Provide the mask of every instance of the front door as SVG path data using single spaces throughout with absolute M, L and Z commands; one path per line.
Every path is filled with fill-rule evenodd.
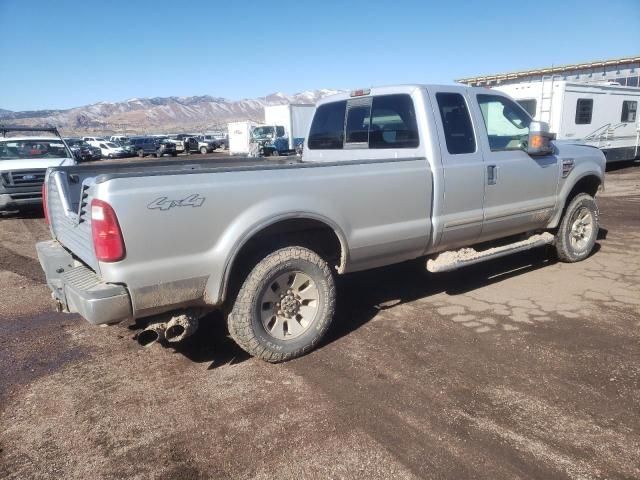
M 484 167 L 482 151 L 477 141 L 473 122 L 469 107 L 469 98 L 466 97 L 464 89 L 454 87 L 448 88 L 444 87 L 435 92 L 431 91 L 431 102 L 434 107 L 436 126 L 440 143 L 444 187 L 441 191 L 443 196 L 438 203 L 442 206 L 434 214 L 440 237 L 436 242 L 439 248 L 451 249 L 460 245 L 472 243 L 480 237 L 483 220 L 484 175 Z
M 558 182 L 560 175 L 557 158 L 553 155 L 541 156 L 530 156 L 522 148 L 522 143 L 527 140 L 531 119 L 525 111 L 509 98 L 498 94 L 477 94 L 477 105 L 474 101 L 475 115 L 481 127 L 477 130 L 484 157 L 484 219 L 480 240 L 487 240 L 545 227 L 554 211 Z

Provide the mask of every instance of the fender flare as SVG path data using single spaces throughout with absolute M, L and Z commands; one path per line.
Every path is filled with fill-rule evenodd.
M 564 192 L 559 192 L 558 199 L 558 203 L 556 206 L 556 212 L 547 224 L 547 228 L 556 228 L 560 222 L 566 205 L 568 197 L 571 192 L 579 182 L 588 177 L 593 177 L 598 178 L 601 186 L 604 182 L 604 178 L 595 170 L 586 170 L 580 174 L 577 178 L 573 179 L 570 187 L 563 188 Z
M 283 221 L 295 219 L 303 219 L 319 221 L 332 229 L 339 241 L 341 250 L 340 261 L 337 272 L 342 274 L 346 269 L 348 263 L 349 249 L 345 234 L 339 226 L 332 220 L 322 215 L 308 212 L 287 212 L 270 217 L 265 220 L 253 225 L 241 235 L 242 240 L 236 243 L 225 261 L 218 296 L 219 301 L 223 302 L 226 296 L 232 268 L 237 258 L 238 254 L 247 243 L 257 234 L 261 231 L 271 226 Z

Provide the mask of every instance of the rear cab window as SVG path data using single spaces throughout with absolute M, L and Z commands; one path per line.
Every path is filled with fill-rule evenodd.
M 384 149 L 415 148 L 419 147 L 419 137 L 414 103 L 409 94 L 391 94 L 385 95 L 364 96 L 325 104 L 317 107 L 310 130 L 308 144 L 310 150 L 363 149 Z
M 310 129 L 308 143 L 309 149 L 326 150 L 342 149 L 344 141 L 344 129 L 345 121 L 346 101 L 339 101 L 320 105 L 316 110 Z

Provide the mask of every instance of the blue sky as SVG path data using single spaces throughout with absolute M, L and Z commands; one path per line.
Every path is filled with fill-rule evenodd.
M 0 0 L 0 108 L 15 110 L 72 107 L 100 101 L 118 101 L 133 97 L 211 95 L 237 99 L 261 96 L 278 91 L 290 93 L 319 88 L 351 88 L 394 83 L 449 83 L 459 77 L 640 54 L 638 31 L 640 23 L 640 0 L 577 1 L 537 0 L 528 2 L 506 1 L 420 1 L 300 0 L 150 1 Z

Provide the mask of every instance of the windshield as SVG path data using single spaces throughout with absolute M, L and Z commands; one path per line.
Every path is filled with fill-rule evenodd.
M 269 138 L 274 136 L 274 127 L 270 126 L 265 126 L 263 127 L 255 127 L 253 130 L 252 135 L 256 138 L 265 138 L 269 137 Z
M 70 158 L 62 141 L 58 139 L 22 139 L 18 140 L 12 139 L 0 139 L 0 160 L 7 159 L 22 159 L 45 158 Z

